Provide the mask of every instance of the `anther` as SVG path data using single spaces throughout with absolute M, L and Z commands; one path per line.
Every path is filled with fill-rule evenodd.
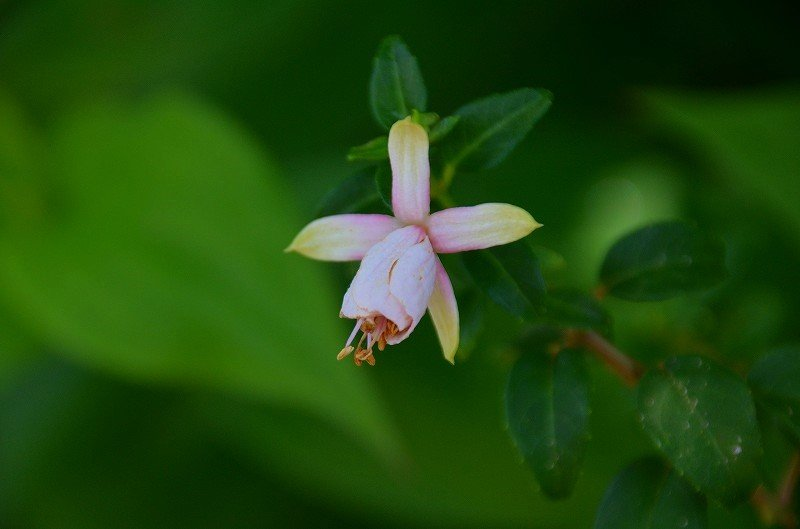
M 338 353 L 337 358 L 337 360 L 341 360 L 345 358 L 354 351 L 354 347 L 349 345 L 345 347 Z

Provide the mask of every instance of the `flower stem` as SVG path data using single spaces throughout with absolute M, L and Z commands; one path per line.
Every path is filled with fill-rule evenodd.
M 598 333 L 591 331 L 573 329 L 566 332 L 566 346 L 581 346 L 589 350 L 602 361 L 626 383 L 630 386 L 636 385 L 644 372 L 644 367 L 637 361 L 622 352 Z
M 757 488 L 750 499 L 765 525 L 772 526 L 779 526 L 789 529 L 795 529 L 797 525 L 797 519 L 795 514 L 792 510 L 792 503 L 800 475 L 800 452 L 795 452 L 790 461 L 777 493 L 773 495 L 762 484 Z

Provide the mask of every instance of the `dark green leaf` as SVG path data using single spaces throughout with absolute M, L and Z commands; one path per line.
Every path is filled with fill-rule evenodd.
M 724 246 L 722 242 L 687 223 L 679 221 L 667 221 L 646 226 L 627 235 L 614 244 L 606 256 L 600 272 L 600 280 L 608 293 L 619 298 L 635 301 L 664 300 L 685 292 L 712 287 L 724 279 L 726 275 Z
M 459 355 L 468 355 L 477 343 L 480 334 L 483 328 L 485 316 L 485 299 L 481 292 L 471 288 L 468 292 L 458 298 L 459 310 L 460 328 L 459 351 Z
M 541 318 L 556 325 L 571 327 L 593 329 L 605 335 L 609 334 L 611 330 L 611 317 L 605 309 L 592 297 L 582 292 L 573 290 L 553 291 L 545 298 L 545 310 Z
M 493 95 L 468 104 L 459 109 L 454 113 L 460 119 L 453 130 L 442 142 L 445 161 L 449 165 L 467 170 L 476 170 L 490 168 L 500 163 L 527 134 L 548 109 L 552 101 L 552 94 L 547 90 L 525 88 L 502 94 Z
M 578 477 L 588 437 L 589 400 L 588 389 L 588 377 L 583 353 L 578 350 L 566 349 L 553 356 L 548 350 L 549 344 L 545 341 L 541 341 L 529 350 L 525 351 L 510 372 L 506 390 L 506 408 L 509 431 L 522 455 L 535 474 L 545 493 L 552 498 L 565 498 L 572 492 Z
M 708 526 L 706 500 L 692 489 L 682 478 L 664 466 L 662 462 L 655 458 L 645 458 L 634 463 L 622 471 L 607 490 L 599 508 L 593 529 L 702 529 Z
M 442 119 L 431 128 L 429 136 L 430 143 L 435 143 L 441 140 L 451 132 L 461 118 L 456 115 L 449 116 Z
M 530 318 L 539 313 L 543 306 L 546 287 L 536 257 L 525 239 L 513 243 L 485 250 L 462 253 L 463 262 L 477 285 L 485 291 L 494 302 L 513 315 L 521 317 Z
M 353 147 L 349 150 L 347 157 L 347 161 L 380 161 L 388 159 L 388 136 L 380 136 L 364 144 Z
M 374 184 L 377 191 L 378 195 L 383 203 L 388 209 L 389 211 L 393 211 L 392 200 L 392 174 L 388 163 L 379 165 L 375 173 L 374 180 Z
M 746 498 L 758 482 L 757 464 L 762 452 L 754 404 L 747 385 L 737 376 L 707 359 L 696 356 L 681 356 L 668 359 L 663 368 L 651 371 L 641 381 L 638 393 L 638 406 L 644 428 L 655 444 L 671 462 L 674 468 L 702 492 L 729 505 Z
M 373 114 L 378 124 L 388 129 L 397 121 L 411 115 L 413 109 L 425 112 L 427 103 L 427 94 L 424 82 L 416 60 L 400 37 L 396 36 L 390 36 L 383 40 L 373 61 L 373 67 L 370 83 L 370 103 Z
M 380 200 L 375 185 L 375 168 L 365 168 L 342 181 L 339 185 L 325 195 L 318 208 L 315 217 L 320 217 L 338 214 L 357 212 L 367 206 Z
M 760 359 L 753 367 L 748 377 L 748 381 L 758 401 L 765 406 L 776 422 L 796 443 L 800 445 L 800 350 L 796 347 L 785 347 L 776 350 Z

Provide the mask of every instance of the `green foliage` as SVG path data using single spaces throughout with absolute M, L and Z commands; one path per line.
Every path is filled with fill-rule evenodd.
M 437 143 L 448 135 L 455 127 L 461 118 L 456 115 L 444 117 L 432 127 L 429 134 L 429 139 L 432 144 Z
M 506 93 L 493 95 L 470 103 L 460 108 L 454 113 L 459 119 L 453 130 L 441 143 L 446 164 L 464 170 L 474 170 L 487 169 L 499 164 L 528 133 L 549 108 L 552 101 L 552 94 L 546 90 L 525 88 Z
M 270 402 L 290 402 L 373 442 L 376 449 L 392 451 L 391 429 L 369 386 L 353 372 L 331 362 L 345 332 L 334 323 L 337 309 L 331 288 L 311 263 L 289 257 L 275 258 L 300 225 L 287 205 L 274 168 L 239 130 L 216 112 L 192 99 L 174 94 L 152 99 L 131 110 L 113 106 L 98 106 L 74 114 L 53 131 L 47 163 L 54 168 L 53 183 L 60 189 L 59 206 L 37 230 L 18 230 L 0 238 L 0 284 L 5 303 L 26 309 L 21 315 L 33 330 L 61 344 L 59 351 L 82 363 L 137 380 L 226 390 Z M 347 402 L 363 402 L 356 408 Z
M 554 354 L 548 350 L 549 344 L 545 341 L 535 342 L 529 339 L 524 342 L 525 350 L 510 372 L 505 395 L 507 419 L 510 433 L 518 448 L 536 476 L 544 492 L 552 498 L 563 498 L 570 495 L 578 478 L 588 437 L 589 401 L 588 377 L 583 351 L 566 349 Z
M 388 159 L 388 136 L 380 136 L 361 145 L 353 147 L 348 151 L 347 158 L 348 161 L 361 161 L 378 162 Z
M 425 111 L 427 104 L 427 91 L 417 61 L 400 37 L 391 35 L 382 42 L 375 56 L 370 81 L 370 103 L 373 115 L 378 124 L 387 129 L 397 121 L 411 115 L 412 110 Z
M 545 310 L 542 319 L 554 324 L 568 327 L 588 329 L 592 329 L 606 335 L 611 333 L 612 321 L 610 315 L 604 307 L 592 297 L 578 290 L 558 290 L 550 292 L 545 300 Z
M 615 479 L 607 491 L 599 508 L 593 529 L 703 529 L 708 526 L 705 499 L 694 491 L 690 485 L 656 458 L 645 458 L 635 462 L 621 472 Z
M 663 368 L 651 371 L 641 380 L 638 392 L 638 406 L 644 429 L 678 472 L 705 494 L 729 505 L 744 500 L 758 482 L 757 464 L 762 452 L 754 404 L 746 384 L 737 376 L 707 359 L 697 356 L 682 356 L 668 359 Z
M 371 205 L 378 203 L 380 199 L 376 187 L 375 179 L 376 171 L 373 166 L 362 170 L 346 178 L 336 187 L 327 193 L 319 205 L 315 217 L 322 217 L 337 214 L 358 212 Z
M 707 288 L 716 285 L 726 277 L 725 254 L 722 242 L 691 225 L 677 221 L 669 221 L 650 225 L 630 233 L 613 245 L 606 256 L 601 268 L 600 279 L 605 290 L 613 296 L 632 301 L 664 300 L 684 292 Z
M 461 257 L 467 269 L 475 282 L 496 303 L 511 314 L 523 318 L 532 318 L 542 310 L 546 292 L 546 286 L 539 267 L 537 258 L 526 240 L 522 240 L 514 243 L 485 250 L 466 252 Z
M 758 401 L 763 404 L 787 435 L 793 439 L 795 444 L 800 445 L 800 350 L 796 347 L 784 347 L 771 352 L 758 360 L 752 368 L 748 376 L 748 381 Z

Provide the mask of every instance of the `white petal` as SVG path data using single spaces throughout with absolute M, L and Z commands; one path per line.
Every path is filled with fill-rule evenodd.
M 475 206 L 451 208 L 434 213 L 427 220 L 427 231 L 434 249 L 438 253 L 452 253 L 486 248 L 509 243 L 524 237 L 541 226 L 528 212 L 521 208 L 509 204 L 495 203 L 488 203 Z
M 426 130 L 408 118 L 395 123 L 390 130 L 388 142 L 388 148 L 392 171 L 392 206 L 395 217 L 406 223 L 421 223 L 428 216 L 430 209 L 430 171 L 428 155 L 429 142 Z
M 436 277 L 434 289 L 430 298 L 428 308 L 441 345 L 445 359 L 454 364 L 454 358 L 458 348 L 460 335 L 458 306 L 449 277 L 441 262 L 436 258 Z
M 344 214 L 325 217 L 315 220 L 302 229 L 285 251 L 293 251 L 314 259 L 329 261 L 349 261 L 362 259 L 370 248 L 382 240 L 390 233 L 400 226 L 399 220 L 387 215 L 371 214 Z
M 424 315 L 434 287 L 437 260 L 430 243 L 426 236 L 422 241 L 408 249 L 399 259 L 390 274 L 390 291 L 393 296 L 398 299 L 411 319 L 410 325 L 404 329 L 399 329 L 403 331 L 386 341 L 392 345 L 400 342 L 411 333 Z

